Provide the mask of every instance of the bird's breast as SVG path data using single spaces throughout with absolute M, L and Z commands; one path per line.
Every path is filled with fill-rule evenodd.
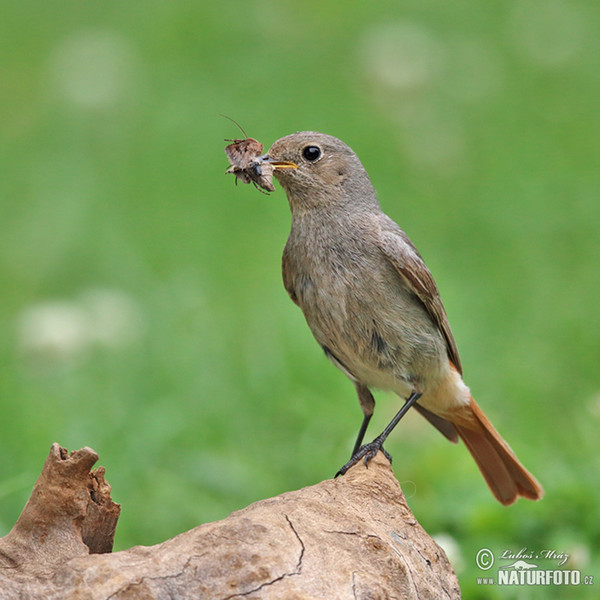
M 422 371 L 433 372 L 446 352 L 439 331 L 431 323 L 421 303 L 388 261 L 384 260 L 375 245 L 351 235 L 321 238 L 296 236 L 292 232 L 284 251 L 282 264 L 284 284 L 291 297 L 302 310 L 313 335 L 334 363 L 357 380 L 382 388 L 393 389 L 398 383 L 422 379 Z

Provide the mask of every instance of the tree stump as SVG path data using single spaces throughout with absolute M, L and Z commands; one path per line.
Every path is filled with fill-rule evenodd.
M 254 503 L 218 522 L 204 524 L 155 546 L 134 548 L 114 553 L 110 552 L 120 507 L 112 501 L 102 468 L 89 472 L 98 457 L 89 447 L 72 453 L 54 443 L 29 501 L 11 532 L 0 540 L 0 600 L 64 600 L 68 598 L 91 600 L 162 599 L 283 599 L 295 600 L 338 599 L 460 599 L 458 582 L 445 554 L 416 521 L 387 460 L 380 452 L 366 467 L 362 462 L 350 469 L 345 476 Z

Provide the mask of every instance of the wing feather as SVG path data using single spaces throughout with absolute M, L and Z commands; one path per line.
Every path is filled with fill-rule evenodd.
M 388 217 L 382 228 L 379 248 L 419 299 L 440 330 L 445 340 L 449 359 L 462 375 L 462 368 L 458 351 L 443 304 L 433 277 L 416 248 L 406 234 Z

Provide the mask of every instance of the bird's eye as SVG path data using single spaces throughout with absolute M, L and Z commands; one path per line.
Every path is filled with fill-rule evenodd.
M 318 146 L 310 145 L 304 148 L 302 152 L 303 157 L 310 162 L 314 162 L 321 158 L 322 154 L 321 150 Z

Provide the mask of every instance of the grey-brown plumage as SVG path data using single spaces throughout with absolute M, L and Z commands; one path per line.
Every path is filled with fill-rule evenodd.
M 370 388 L 393 390 L 416 408 L 450 440 L 464 439 L 497 499 L 507 505 L 520 496 L 536 499 L 542 496 L 542 488 L 520 463 L 480 410 L 463 381 L 459 354 L 435 283 L 421 256 L 406 234 L 381 209 L 369 177 L 355 153 L 345 144 L 334 137 L 314 132 L 300 132 L 277 140 L 263 159 L 266 163 L 295 164 L 297 168 L 275 169 L 274 174 L 286 192 L 292 215 L 291 231 L 283 255 L 283 276 L 285 287 L 293 301 L 302 309 L 309 327 L 328 358 L 355 383 L 364 418 L 351 463 L 364 456 L 366 461 L 380 447 L 395 422 L 377 439 L 374 447 L 358 450 L 375 405 Z

